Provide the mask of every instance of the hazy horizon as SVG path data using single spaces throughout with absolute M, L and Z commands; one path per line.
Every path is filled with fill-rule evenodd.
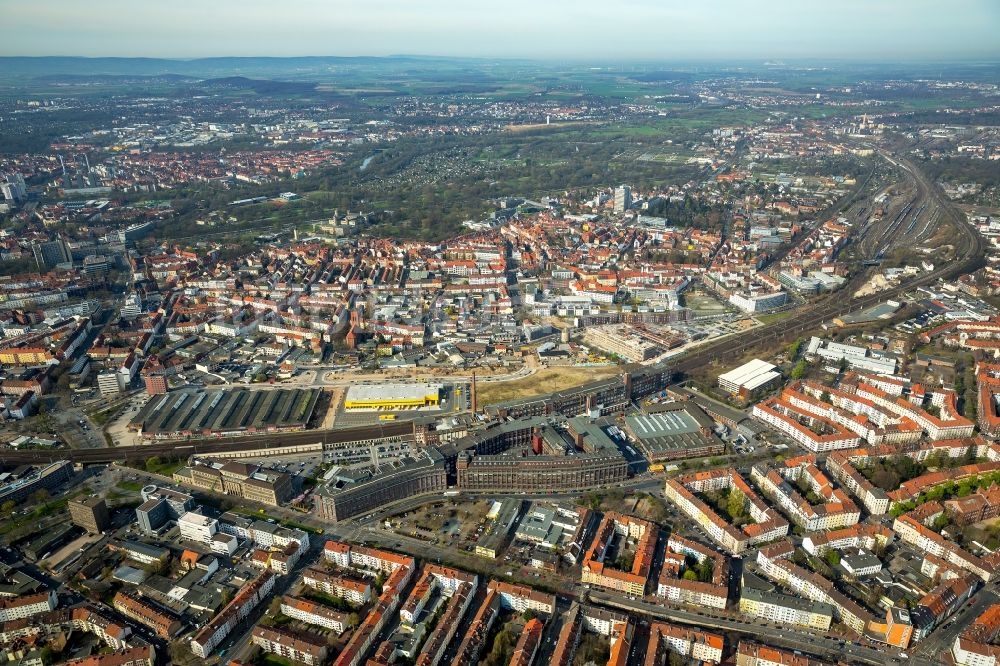
M 122 0 L 93 0 L 87 4 L 68 0 L 47 0 L 41 3 L 7 3 L 4 25 L 0 25 L 0 56 L 152 57 L 185 60 L 215 57 L 423 56 L 620 62 L 627 61 L 823 60 L 913 62 L 947 60 L 987 60 L 1000 58 L 1000 3 L 995 0 L 954 0 L 948 3 L 925 0 L 845 0 L 835 5 L 789 0 L 708 0 L 697 6 L 664 0 L 623 0 L 618 3 L 558 0 L 540 4 L 521 0 L 479 7 L 457 0 L 428 0 L 418 3 L 395 0 L 369 0 L 362 5 L 340 1 L 290 0 L 279 5 L 257 1 L 217 0 L 210 2 L 143 3 L 140 9 Z

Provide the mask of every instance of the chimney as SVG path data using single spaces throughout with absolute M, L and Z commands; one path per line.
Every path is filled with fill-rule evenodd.
M 478 409 L 477 396 L 477 385 L 476 374 L 474 371 L 472 375 L 471 390 L 471 406 L 473 413 L 477 413 Z

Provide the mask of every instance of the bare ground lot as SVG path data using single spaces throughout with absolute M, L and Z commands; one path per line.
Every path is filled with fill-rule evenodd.
M 621 373 L 622 369 L 615 366 L 603 367 L 554 367 L 540 369 L 532 376 L 519 380 L 482 384 L 477 387 L 478 404 L 482 406 L 531 396 L 559 391 L 590 382 L 610 377 Z

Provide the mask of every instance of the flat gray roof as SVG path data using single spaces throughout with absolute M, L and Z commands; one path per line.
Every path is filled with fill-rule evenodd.
M 395 383 L 393 384 L 363 385 L 353 385 L 349 387 L 345 397 L 345 401 L 368 401 L 379 400 L 384 401 L 407 400 L 416 400 L 423 401 L 428 395 L 438 395 L 442 388 L 442 384 L 418 383 Z
M 647 455 L 655 456 L 659 453 L 687 449 L 695 449 L 710 446 L 721 446 L 722 442 L 712 432 L 704 433 L 702 428 L 709 428 L 714 424 L 699 406 L 686 403 L 677 403 L 675 407 L 642 415 L 625 417 L 626 430 L 638 440 L 639 445 Z
M 766 591 L 745 586 L 741 592 L 741 596 L 759 602 L 789 608 L 803 612 L 811 612 L 819 614 L 833 616 L 834 612 L 833 606 L 825 603 L 813 601 L 776 592 Z

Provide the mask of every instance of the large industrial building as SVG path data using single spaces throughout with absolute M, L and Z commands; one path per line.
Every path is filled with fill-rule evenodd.
M 694 457 L 703 457 L 724 453 L 725 443 L 713 432 L 714 422 L 699 406 L 690 401 L 658 405 L 647 414 L 625 417 L 625 430 L 637 443 L 641 451 L 651 463 Z
M 564 428 L 557 429 L 541 418 L 525 419 L 504 423 L 455 441 L 454 445 L 459 451 L 456 466 L 459 487 L 475 490 L 506 490 L 528 492 L 559 488 L 571 489 L 591 487 L 621 482 L 628 477 L 629 467 L 617 444 L 608 436 L 608 430 L 613 423 L 613 419 L 578 417 L 567 420 Z
M 620 483 L 628 478 L 628 463 L 618 452 L 603 454 L 571 456 L 557 458 L 552 456 L 530 456 L 526 457 L 504 456 L 474 456 L 467 453 L 460 457 L 457 464 L 458 486 L 463 489 L 487 491 L 539 492 L 556 489 L 572 490 Z
M 398 383 L 400 384 L 355 385 L 348 388 L 344 401 L 344 408 L 351 410 L 358 409 L 383 410 L 412 409 L 426 407 L 437 407 L 440 403 L 440 395 L 443 388 L 441 384 L 425 383 Z
M 176 391 L 151 398 L 129 425 L 129 429 L 141 433 L 143 437 L 170 439 L 189 437 L 210 437 L 300 430 L 305 428 L 311 417 L 321 390 L 309 388 L 260 390 L 231 389 L 196 391 Z
M 450 484 L 463 490 L 491 492 L 538 492 L 556 489 L 575 490 L 618 484 L 630 477 L 630 464 L 623 451 L 627 445 L 613 418 L 599 416 L 623 411 L 626 405 L 663 388 L 670 372 L 658 370 L 624 375 L 563 392 L 506 403 L 490 409 L 493 418 L 486 422 L 453 420 L 452 425 L 440 430 L 444 422 L 435 422 L 437 431 L 425 420 L 415 420 L 412 440 L 402 437 L 392 443 L 388 462 L 380 450 L 368 449 L 341 461 L 346 466 L 333 469 L 313 495 L 318 513 L 329 520 L 341 520 L 369 512 L 385 504 L 419 494 L 443 492 Z M 366 387 L 347 395 L 352 405 L 365 404 L 370 410 L 374 400 L 414 399 L 422 403 L 433 401 L 435 394 L 411 389 L 381 395 L 380 387 Z M 698 437 L 679 432 L 676 437 L 702 438 L 700 431 Z M 691 417 L 699 424 L 711 423 L 705 418 Z M 359 468 L 357 464 L 370 460 L 370 465 Z
M 322 518 L 335 521 L 342 520 L 371 511 L 385 504 L 428 492 L 440 492 L 447 489 L 447 477 L 444 457 L 436 448 L 430 447 L 413 456 L 360 470 L 344 468 L 333 472 L 315 492 L 315 498 L 318 515 Z

